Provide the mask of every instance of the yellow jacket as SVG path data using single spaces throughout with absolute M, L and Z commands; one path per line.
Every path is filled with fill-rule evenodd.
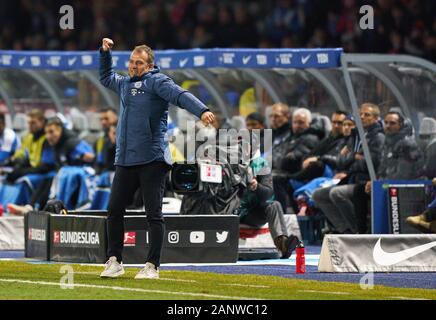
M 44 134 L 40 135 L 37 140 L 34 140 L 34 135 L 31 133 L 27 133 L 22 139 L 22 143 L 20 148 L 15 152 L 14 156 L 15 158 L 28 159 L 31 167 L 35 167 L 40 166 L 43 147 L 44 141 L 45 143 L 46 138 Z

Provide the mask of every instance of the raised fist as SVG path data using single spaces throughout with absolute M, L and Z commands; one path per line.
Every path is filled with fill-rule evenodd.
M 112 40 L 109 38 L 103 38 L 102 43 L 102 45 L 103 51 L 107 51 L 111 49 L 112 48 L 114 44 L 113 40 Z

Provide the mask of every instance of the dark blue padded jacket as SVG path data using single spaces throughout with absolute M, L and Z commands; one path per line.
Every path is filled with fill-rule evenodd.
M 116 148 L 115 165 L 124 166 L 129 166 L 145 164 L 155 161 L 164 161 L 172 165 L 171 155 L 168 142 L 165 136 L 167 129 L 168 107 L 169 103 L 183 108 L 200 118 L 202 113 L 209 110 L 200 100 L 186 90 L 174 83 L 172 79 L 161 73 L 157 65 L 149 72 L 140 77 L 123 76 L 115 73 L 112 67 L 112 56 L 110 51 L 103 51 L 100 47 L 100 81 L 102 85 L 116 92 L 120 98 L 119 118 L 116 133 Z

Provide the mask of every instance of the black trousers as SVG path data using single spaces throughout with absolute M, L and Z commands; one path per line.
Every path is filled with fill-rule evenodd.
M 139 187 L 141 191 L 149 226 L 150 242 L 150 247 L 146 261 L 152 263 L 156 266 L 160 266 L 160 257 L 163 244 L 165 229 L 164 221 L 162 213 L 162 200 L 164 192 L 166 176 L 169 171 L 171 166 L 164 162 L 160 161 L 156 161 L 143 165 L 125 167 L 123 166 L 116 166 L 114 178 L 111 189 L 111 194 L 109 203 L 107 224 L 108 230 L 108 257 L 115 256 L 118 261 L 122 262 L 122 253 L 124 241 L 124 218 L 126 207 L 131 204 L 136 190 Z

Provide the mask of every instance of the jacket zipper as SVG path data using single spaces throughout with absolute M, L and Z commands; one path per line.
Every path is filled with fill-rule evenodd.
M 125 114 L 124 118 L 125 120 L 125 126 L 124 130 L 125 138 L 124 148 L 123 159 L 123 163 L 125 166 L 126 162 L 127 144 L 127 136 L 128 118 L 128 113 L 130 108 L 128 107 L 130 100 L 129 96 L 130 90 L 130 88 L 128 88 L 128 92 L 127 97 L 128 97 L 125 109 Z

